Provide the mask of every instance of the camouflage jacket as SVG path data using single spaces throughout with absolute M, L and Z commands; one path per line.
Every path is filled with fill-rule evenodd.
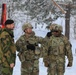
M 13 34 L 13 31 L 10 30 L 5 28 L 6 29 L 3 29 L 1 34 L 0 35 L 1 48 L 2 58 L 1 58 L 3 66 L 10 67 L 8 66 L 12 63 L 15 63 L 16 53 L 16 47 L 14 43 L 13 36 L 14 38 Z
M 39 43 L 43 43 L 44 40 L 43 39 L 42 37 L 37 37 L 37 36 L 36 37 L 34 32 L 32 34 L 30 34 L 28 38 L 26 34 L 22 35 L 17 41 L 16 43 L 17 50 L 20 54 L 23 57 L 22 62 L 23 60 L 35 60 L 35 59 L 38 59 L 40 57 L 40 54 L 41 52 L 40 49 L 38 45 Z M 35 52 L 31 50 L 29 50 L 27 49 L 28 42 L 29 42 L 30 44 L 34 44 L 36 48 L 35 48 Z M 36 51 L 39 53 L 37 54 Z M 27 42 L 27 41 L 29 41 Z M 37 50 L 38 49 L 38 50 Z M 22 55 L 23 55 L 23 56 Z
M 54 61 L 66 62 L 65 61 L 65 56 L 67 56 L 69 62 L 72 62 L 73 61 L 73 57 L 71 47 L 72 47 L 70 43 L 67 38 L 68 37 L 66 37 L 63 35 L 59 36 L 61 37 L 56 37 L 52 35 L 49 40 L 47 46 L 47 55 L 45 57 L 49 56 L 49 60 Z M 46 59 L 45 58 L 45 60 L 46 60 Z

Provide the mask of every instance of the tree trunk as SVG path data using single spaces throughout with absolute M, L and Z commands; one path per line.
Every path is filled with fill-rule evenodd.
M 69 3 L 66 7 L 66 11 L 65 18 L 65 36 L 69 39 L 70 27 L 70 12 L 71 8 Z

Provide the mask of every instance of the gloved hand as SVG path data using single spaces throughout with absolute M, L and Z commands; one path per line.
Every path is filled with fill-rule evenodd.
M 68 63 L 67 67 L 71 67 L 72 66 L 72 62 L 68 62 Z
M 50 33 L 49 31 L 46 36 L 49 37 L 52 35 L 51 31 Z
M 27 47 L 28 51 L 30 49 L 31 50 L 35 50 L 35 46 L 32 44 L 28 44 Z
M 46 67 L 50 66 L 49 65 L 48 61 L 44 61 L 45 68 Z

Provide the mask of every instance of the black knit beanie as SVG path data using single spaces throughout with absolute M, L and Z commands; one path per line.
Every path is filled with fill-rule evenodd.
M 15 23 L 14 22 L 14 21 L 10 19 L 9 19 L 5 21 L 5 26 L 9 24 Z

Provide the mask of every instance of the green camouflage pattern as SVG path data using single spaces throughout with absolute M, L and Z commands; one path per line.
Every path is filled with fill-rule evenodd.
M 49 57 L 45 59 L 44 57 L 44 61 L 46 61 L 46 59 L 49 63 L 48 70 L 48 75 L 64 75 L 65 69 L 65 56 L 67 56 L 68 60 L 68 61 L 72 63 L 73 61 L 73 57 L 71 47 L 71 45 L 67 38 L 68 37 L 66 37 L 63 35 L 62 35 L 58 37 L 54 37 L 56 36 L 52 35 L 49 40 L 47 46 L 47 53 L 45 57 Z M 47 60 L 49 59 L 49 61 Z
M 46 68 L 47 67 L 46 64 L 48 65 L 49 61 L 48 54 L 48 44 L 50 37 L 45 36 L 45 38 L 43 38 L 47 41 L 43 44 L 42 45 L 41 49 L 42 47 L 42 52 L 41 50 L 42 54 L 41 52 L 42 56 L 40 57 L 43 57 L 43 61 Z
M 1 48 L 0 51 L 0 56 L 2 68 L 1 71 L 2 71 L 2 75 L 12 75 L 12 72 L 13 68 L 11 71 L 10 64 L 13 63 L 15 64 L 16 54 L 16 47 L 14 43 L 13 36 L 13 31 L 10 30 L 5 28 L 6 29 L 3 29 L 1 34 L 0 35 L 0 45 L 1 43 L 0 48 Z M 2 58 L 1 56 L 2 54 Z M 7 69 L 6 70 L 6 68 L 7 68 Z
M 0 42 L 0 64 L 2 64 L 2 60 L 3 56 L 2 48 L 1 39 Z
M 1 67 L 1 74 L 0 75 L 12 75 L 13 73 L 13 68 L 3 67 Z
M 28 40 L 30 44 L 34 44 L 38 45 L 38 44 L 43 42 L 43 39 L 44 38 L 40 37 L 35 36 L 35 33 L 33 31 L 32 34 L 28 35 L 30 36 L 28 38 L 26 34 L 25 34 L 20 37 L 17 41 L 16 43 L 17 51 L 19 52 L 18 55 L 21 62 L 21 75 L 39 75 L 39 59 L 41 55 L 41 52 L 39 47 L 38 46 L 34 46 L 36 47 L 35 52 L 31 50 L 27 50 L 27 46 L 26 48 L 27 44 L 27 42 Z

